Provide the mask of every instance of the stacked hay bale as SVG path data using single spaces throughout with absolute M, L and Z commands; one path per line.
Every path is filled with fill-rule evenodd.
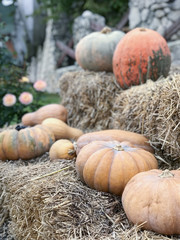
M 58 162 L 50 162 L 47 156 L 39 162 L 26 161 L 26 164 L 20 161 L 12 162 L 0 162 L 0 178 L 4 186 L 3 192 L 5 197 L 3 206 L 9 211 L 9 216 L 11 220 L 9 224 L 10 235 L 16 240 L 32 239 L 33 240 L 45 240 L 54 239 L 58 240 L 71 239 L 83 240 L 88 239 L 127 239 L 132 240 L 137 239 L 157 239 L 166 240 L 171 238 L 148 231 L 140 231 L 138 227 L 133 225 L 128 221 L 121 204 L 120 198 L 111 194 L 100 192 L 89 188 L 79 181 L 75 170 L 73 161 L 61 160 Z M 179 238 L 173 237 L 174 240 Z
M 65 73 L 60 79 L 60 95 L 62 99 L 61 104 L 65 106 L 68 110 L 68 124 L 74 127 L 76 127 L 85 131 L 95 130 L 93 129 L 100 130 L 110 128 L 111 118 L 111 112 L 115 96 L 122 91 L 116 83 L 115 78 L 113 73 L 98 72 L 88 71 L 79 71 L 77 72 Z

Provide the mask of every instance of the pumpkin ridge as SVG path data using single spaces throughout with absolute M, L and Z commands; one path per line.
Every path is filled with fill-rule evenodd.
M 110 192 L 110 179 L 112 167 L 115 156 L 116 155 L 120 152 L 119 151 L 115 152 L 117 151 L 113 151 L 113 156 L 110 167 L 109 171 L 108 182 L 108 192 Z M 113 147 L 113 149 L 114 149 L 114 148 Z
M 152 169 L 153 166 L 154 168 L 154 160 L 155 160 L 157 159 L 154 157 L 155 156 L 151 154 L 151 153 L 145 150 L 141 149 L 138 151 L 138 153 L 139 155 L 144 156 L 144 152 L 146 155 L 147 153 L 148 152 L 149 158 L 146 157 L 145 159 L 146 165 L 147 163 L 148 168 Z M 158 164 L 156 160 L 156 163 L 156 168 L 158 168 Z M 151 161 L 152 158 L 153 161 Z
M 0 135 L 2 135 L 2 138 L 0 140 L 2 141 L 0 143 L 2 147 L 1 147 L 1 150 L 5 158 L 6 158 L 6 155 L 4 150 L 4 147 L 3 147 L 3 141 L 5 136 L 5 133 Z M 4 160 L 4 159 L 1 159 Z M 3 157 L 2 158 L 3 158 Z
M 101 159 L 98 164 L 94 173 L 93 183 L 93 188 L 95 186 L 95 182 L 94 181 L 95 181 L 95 177 L 97 173 L 98 167 L 99 167 L 102 160 L 105 156 L 107 153 L 108 152 L 112 151 L 111 150 L 111 148 L 109 148 L 104 154 L 102 158 L 101 156 Z M 101 149 L 102 151 L 105 147 L 104 145 L 103 148 Z M 108 177 L 109 179 L 109 176 Z M 108 184 L 109 186 L 109 183 Z M 109 188 L 108 189 L 109 191 Z

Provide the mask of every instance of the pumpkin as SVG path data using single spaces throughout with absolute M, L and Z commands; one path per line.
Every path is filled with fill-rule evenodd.
M 59 119 L 65 122 L 67 121 L 67 112 L 66 108 L 62 105 L 58 104 L 48 104 L 46 105 L 41 107 L 37 110 L 34 112 L 24 114 L 22 118 L 22 124 L 26 126 L 33 126 L 37 124 L 41 124 L 44 119 L 51 117 Z
M 4 131 L 0 133 L 0 159 L 3 160 L 16 160 L 20 159 L 25 160 L 31 159 L 42 155 L 49 150 L 51 146 L 54 142 L 55 140 L 54 135 L 48 127 L 40 125 L 37 125 L 33 127 L 29 127 L 22 129 L 18 130 L 14 129 L 4 130 Z
M 122 203 L 126 214 L 129 220 L 135 224 L 141 225 L 141 229 L 151 230 L 161 234 L 171 235 L 174 234 L 180 234 L 180 170 L 174 170 L 170 171 L 166 169 L 165 171 L 155 169 L 149 171 L 143 172 L 136 175 L 129 181 L 124 190 L 122 197 Z
M 77 140 L 83 133 L 80 129 L 74 128 L 69 126 L 65 123 L 59 119 L 53 118 L 46 118 L 42 123 L 42 125 L 49 127 L 54 134 L 56 140 L 61 139 L 70 139 Z
M 73 159 L 76 155 L 76 154 L 73 143 L 69 140 L 65 139 L 61 139 L 57 141 L 51 146 L 51 147 L 49 152 L 50 160 L 61 159 Z
M 117 44 L 120 40 L 125 34 L 123 32 L 119 31 L 111 31 L 111 29 L 107 27 L 106 27 L 100 32 L 94 32 L 87 35 L 78 42 L 75 49 L 75 55 L 77 63 L 84 69 L 86 70 L 99 71 L 103 71 L 112 72 L 112 59 L 115 48 Z
M 82 135 L 77 141 L 76 145 L 77 145 L 76 149 L 76 153 L 78 154 L 81 148 L 87 144 L 93 141 L 101 140 L 106 141 L 116 140 L 120 142 L 124 141 L 128 141 L 132 143 L 134 145 L 139 148 L 142 148 L 153 153 L 154 153 L 154 149 L 152 148 L 148 142 L 148 139 L 144 136 L 140 134 L 128 131 L 123 130 L 111 129 L 107 129 L 109 130 L 105 130 L 87 133 Z
M 89 187 L 100 191 L 107 192 L 118 195 L 121 195 L 127 182 L 136 174 L 142 171 L 146 171 L 152 169 L 157 168 L 158 164 L 156 159 L 153 154 L 140 148 L 137 148 L 132 144 L 128 142 L 108 141 L 93 141 L 82 148 L 77 157 L 76 162 L 76 170 L 82 182 L 85 182 Z
M 113 71 L 117 81 L 121 87 L 121 88 L 126 89 L 133 85 L 139 85 L 145 83 L 149 79 L 155 81 L 161 76 L 167 77 L 170 69 L 171 63 L 171 57 L 169 48 L 165 39 L 157 32 L 153 30 L 145 28 L 135 28 L 127 33 L 120 41 L 117 46 L 114 52 L 113 59 Z

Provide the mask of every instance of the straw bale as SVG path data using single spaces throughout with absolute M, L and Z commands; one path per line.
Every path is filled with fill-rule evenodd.
M 169 239 L 178 239 L 178 235 L 169 237 L 149 231 L 141 231 L 138 226 L 133 226 L 127 219 L 121 204 L 120 198 L 111 194 L 99 192 L 89 188 L 80 181 L 76 173 L 74 165 L 74 161 L 60 160 L 55 162 L 51 162 L 46 154 L 46 160 L 32 163 L 27 161 L 25 163 L 21 161 L 13 162 L 0 162 L 0 176 L 3 186 L 3 190 L 5 194 L 4 205 L 9 211 L 10 222 L 9 225 L 11 235 L 16 240 L 55 240 L 68 239 L 93 240 L 97 239 L 102 240 L 119 239 L 123 240 L 146 239 L 162 240 Z M 65 169 L 59 172 L 57 171 L 61 169 Z
M 100 130 L 109 128 L 111 112 L 112 105 L 116 94 L 122 91 L 117 84 L 113 73 L 100 72 L 86 71 L 79 71 L 75 72 L 69 72 L 64 74 L 60 79 L 60 95 L 62 99 L 62 103 L 68 110 L 68 125 L 79 128 L 85 131 L 95 130 Z
M 156 150 L 158 154 L 164 158 L 169 164 L 173 164 L 172 161 L 177 161 L 180 163 L 180 95 L 180 74 L 174 74 L 167 77 L 166 79 L 162 78 L 155 82 L 150 80 L 145 84 L 140 86 L 136 86 L 129 89 L 116 96 L 113 107 L 112 112 L 112 124 L 114 128 L 123 128 L 121 129 L 137 132 L 143 134 L 149 138 L 151 143 Z

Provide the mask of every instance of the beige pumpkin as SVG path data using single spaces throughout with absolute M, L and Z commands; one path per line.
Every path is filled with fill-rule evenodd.
M 79 129 L 74 128 L 69 126 L 65 123 L 59 119 L 53 118 L 46 118 L 42 123 L 42 125 L 49 127 L 54 134 L 56 140 L 61 139 L 70 139 L 77 140 L 82 134 L 83 136 L 83 132 Z
M 73 159 L 76 155 L 76 154 L 73 143 L 69 140 L 65 139 L 61 139 L 57 141 L 51 146 L 49 153 L 50 159 L 50 160 L 61 159 Z
M 55 118 L 59 119 L 65 122 L 67 121 L 67 112 L 66 108 L 62 105 L 58 104 L 48 104 L 44 106 L 39 108 L 39 109 L 34 112 L 24 114 L 22 118 L 22 124 L 26 126 L 33 126 L 37 124 L 41 124 L 44 119 L 52 117 Z

